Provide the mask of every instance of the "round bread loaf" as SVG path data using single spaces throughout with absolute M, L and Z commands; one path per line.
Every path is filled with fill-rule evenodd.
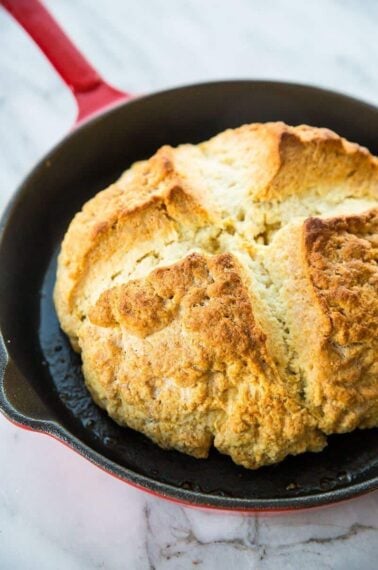
M 54 298 L 59 319 L 75 350 L 81 352 L 85 382 L 95 401 L 118 423 L 142 432 L 163 448 L 174 448 L 197 457 L 206 457 L 212 444 L 239 464 L 251 469 L 283 460 L 286 455 L 323 449 L 328 434 L 378 426 L 378 160 L 364 148 L 348 142 L 329 130 L 305 126 L 289 127 L 282 123 L 249 124 L 226 131 L 199 145 L 163 146 L 151 159 L 134 164 L 117 182 L 91 199 L 74 218 L 63 240 Z

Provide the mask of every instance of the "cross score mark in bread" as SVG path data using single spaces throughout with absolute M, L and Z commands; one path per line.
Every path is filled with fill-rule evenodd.
M 76 350 L 81 351 L 85 381 L 94 399 L 117 422 L 143 432 L 164 448 L 174 448 L 197 457 L 206 457 L 212 444 L 239 464 L 252 469 L 282 460 L 286 455 L 323 449 L 327 434 L 378 425 L 378 268 L 378 160 L 362 147 L 348 142 L 329 130 L 305 126 L 289 127 L 281 123 L 249 124 L 220 134 L 197 146 L 162 147 L 151 159 L 134 164 L 117 182 L 90 200 L 72 222 L 62 244 L 54 297 L 60 322 Z

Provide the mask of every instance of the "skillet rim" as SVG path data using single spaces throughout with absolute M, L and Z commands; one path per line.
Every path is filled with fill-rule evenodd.
M 5 394 L 3 382 L 6 369 L 11 359 L 5 344 L 0 323 L 0 409 L 9 420 L 18 426 L 49 435 L 66 445 L 108 473 L 142 490 L 185 505 L 234 512 L 278 512 L 313 508 L 347 500 L 378 489 L 378 476 L 369 478 L 358 483 L 351 483 L 339 489 L 304 495 L 300 497 L 251 499 L 227 497 L 178 488 L 151 477 L 144 476 L 109 459 L 85 443 L 54 419 L 27 416 L 15 408 Z M 42 157 L 21 182 L 6 206 L 0 218 L 0 251 L 3 246 L 3 234 L 11 219 L 12 214 L 25 194 L 29 191 L 31 179 L 44 164 L 52 156 L 71 140 L 76 134 L 89 127 L 93 128 L 98 122 L 128 106 L 165 94 L 177 94 L 195 88 L 221 88 L 227 85 L 258 87 L 269 89 L 291 89 L 325 96 L 350 102 L 378 114 L 378 107 L 374 104 L 340 92 L 308 84 L 286 81 L 243 79 L 229 79 L 183 85 L 157 91 L 116 104 L 96 113 L 69 132 Z

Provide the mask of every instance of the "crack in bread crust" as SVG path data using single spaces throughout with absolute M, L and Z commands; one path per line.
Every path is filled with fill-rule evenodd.
M 54 296 L 60 322 L 76 350 L 82 351 L 84 379 L 96 402 L 116 421 L 145 433 L 162 447 L 175 449 L 204 458 L 212 444 L 247 468 L 256 468 L 307 450 L 317 451 L 325 447 L 325 434 L 378 425 L 377 316 L 377 238 L 378 162 L 367 150 L 346 141 L 327 129 L 269 123 L 248 125 L 224 132 L 198 146 L 163 147 L 149 160 L 134 164 L 116 183 L 90 200 L 73 220 L 62 244 Z

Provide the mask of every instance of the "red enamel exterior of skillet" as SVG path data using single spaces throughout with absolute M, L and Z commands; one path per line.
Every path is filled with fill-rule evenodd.
M 79 357 L 73 354 L 59 327 L 51 300 L 57 249 L 68 222 L 83 202 L 113 179 L 131 162 L 149 155 L 163 143 L 195 142 L 227 127 L 257 120 L 282 120 L 293 123 L 305 122 L 329 127 L 377 152 L 378 110 L 374 107 L 339 94 L 310 87 L 280 83 L 251 81 L 223 82 L 185 87 L 137 99 L 108 85 L 71 42 L 39 0 L 0 0 L 40 47 L 72 92 L 77 102 L 78 112 L 74 130 L 37 166 L 22 185 L 3 217 L 0 230 L 0 408 L 11 421 L 22 427 L 51 435 L 109 473 L 145 491 L 186 505 L 232 512 L 281 512 L 317 507 L 345 500 L 378 488 L 378 446 L 377 429 L 331 438 L 327 451 L 287 459 L 282 464 L 252 472 L 233 465 L 229 459 L 212 450 L 209 460 L 196 460 L 180 454 L 161 450 L 140 434 L 118 427 L 94 405 L 83 386 Z

